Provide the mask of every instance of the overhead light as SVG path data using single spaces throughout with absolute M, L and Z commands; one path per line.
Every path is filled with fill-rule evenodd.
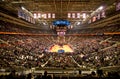
M 25 9 L 22 5 L 21 9 L 22 7 L 22 10 L 26 10 Z
M 101 6 L 97 9 L 102 10 L 103 8 L 103 6 Z
M 44 21 L 43 24 L 43 25 L 47 25 Z
M 34 14 L 34 18 L 37 18 L 37 14 L 35 12 Z
M 80 25 L 81 23 L 82 22 L 77 22 L 77 25 Z
M 83 13 L 83 17 L 85 20 L 86 17 L 86 13 Z

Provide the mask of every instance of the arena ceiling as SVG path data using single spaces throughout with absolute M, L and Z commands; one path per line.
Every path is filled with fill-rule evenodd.
M 115 1 L 117 0 L 1 0 L 0 2 L 0 6 L 1 6 L 13 12 L 17 13 L 18 8 L 21 6 L 25 7 L 25 8 L 31 12 L 35 12 L 38 11 L 46 13 L 55 13 L 55 18 L 53 19 L 46 19 L 46 21 L 50 23 L 51 21 L 61 19 L 65 19 L 70 21 L 74 23 L 75 22 L 81 19 L 72 18 L 68 18 L 67 15 L 67 13 L 72 12 L 70 13 L 75 12 L 84 12 L 90 14 L 94 11 L 100 6 L 102 5 L 106 5 L 106 4 L 108 5 L 114 2 Z

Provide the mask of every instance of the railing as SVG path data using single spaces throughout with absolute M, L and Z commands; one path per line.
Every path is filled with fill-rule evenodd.
M 109 33 L 111 32 L 104 32 L 106 33 L 100 33 L 102 34 L 98 33 L 84 34 L 67 34 L 64 36 L 95 36 L 108 35 L 120 35 L 120 32 L 115 32 Z M 44 36 L 53 36 L 58 34 L 38 34 L 28 33 L 24 33 L 10 32 L 0 32 L 0 34 L 9 35 L 24 35 L 37 36 L 38 35 L 39 36 L 43 35 Z

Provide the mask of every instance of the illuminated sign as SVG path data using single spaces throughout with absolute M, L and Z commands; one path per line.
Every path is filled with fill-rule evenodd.
M 57 26 L 61 25 L 68 26 L 70 25 L 70 22 L 67 20 L 57 20 L 53 22 L 53 25 Z

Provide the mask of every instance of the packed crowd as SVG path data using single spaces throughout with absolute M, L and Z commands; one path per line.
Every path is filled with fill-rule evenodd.
M 120 36 L 115 35 L 111 36 L 102 35 L 90 36 L 66 36 L 65 39 L 65 44 L 71 45 L 71 46 L 74 51 L 73 53 L 63 53 L 59 54 L 54 52 L 54 53 L 49 52 L 50 47 L 53 45 L 58 44 L 58 40 L 57 36 L 44 36 L 25 35 L 21 35 L 1 34 L 0 37 L 0 54 L 1 52 L 0 59 L 0 68 L 10 69 L 14 68 L 19 69 L 24 69 L 34 67 L 85 67 L 95 67 L 95 68 L 99 67 L 110 66 L 119 65 L 120 61 L 120 39 L 119 41 Z M 38 33 L 36 34 L 43 33 L 48 33 L 50 32 L 45 32 L 38 30 L 28 28 L 30 29 L 20 27 L 14 24 L 8 23 L 3 21 L 0 25 L 0 31 L 3 32 L 7 32 L 34 33 Z M 79 32 L 84 33 L 84 32 L 89 33 L 110 32 L 119 31 L 118 26 L 114 27 L 115 26 L 111 26 L 109 29 L 105 29 L 108 27 L 101 28 L 103 29 L 102 31 L 100 27 L 99 29 L 85 30 Z M 51 34 L 53 33 L 52 31 Z
M 49 57 L 51 57 L 47 64 L 46 63 L 46 67 L 57 67 L 64 68 L 68 67 L 71 68 L 69 67 L 75 68 L 73 67 L 78 67 L 76 63 L 74 61 L 71 56 L 71 54 L 61 53 L 63 54 L 54 53 L 50 55 L 52 56 Z
M 119 36 L 85 36 L 79 37 L 75 36 L 74 39 L 74 41 L 71 36 L 68 37 L 68 41 L 66 38 L 67 43 L 73 47 L 74 52 L 72 53 L 61 53 L 61 54 L 53 52 L 55 53 L 53 53 L 49 52 L 49 47 L 56 43 L 54 39 L 58 39 L 54 36 L 39 36 L 41 37 L 35 36 L 29 36 L 11 35 L 1 35 L 0 38 L 0 54 L 1 52 L 0 59 L 0 68 L 15 68 L 19 69 L 22 68 L 22 69 L 34 67 L 85 67 L 89 67 L 93 68 L 109 66 L 120 65 L 120 51 Z
M 0 38 L 1 38 L 0 41 L 0 50 L 1 48 L 0 53 L 1 53 L 0 60 L 1 61 L 0 68 L 8 67 L 12 67 L 14 68 L 18 66 L 18 68 L 19 70 L 19 67 L 26 68 L 34 67 L 39 66 L 42 64 L 44 64 L 48 59 L 49 58 L 47 54 L 44 54 L 48 51 L 47 47 L 48 49 L 49 47 L 52 43 L 53 42 L 49 40 L 53 38 L 47 36 L 47 37 L 42 36 L 44 37 L 28 36 L 10 35 L 1 35 Z
M 81 66 L 96 67 L 101 67 L 110 66 L 119 65 L 120 61 L 120 51 L 119 36 L 107 37 L 109 36 L 102 36 L 102 37 L 97 36 L 95 37 L 83 37 L 79 38 L 78 42 L 77 40 L 77 38 L 74 42 L 76 52 L 80 53 L 76 55 L 73 55 L 73 57 Z

